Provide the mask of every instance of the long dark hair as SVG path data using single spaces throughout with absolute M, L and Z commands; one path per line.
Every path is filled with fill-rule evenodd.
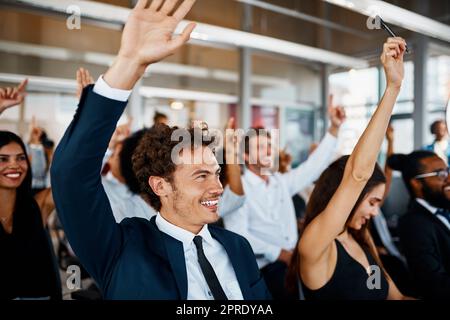
M 306 208 L 306 212 L 304 224 L 301 231 L 303 231 L 311 222 L 315 218 L 322 212 L 323 212 L 340 185 L 349 156 L 348 155 L 340 158 L 331 164 L 321 175 L 317 181 Z M 358 198 L 346 222 L 345 227 L 341 232 L 344 232 L 354 215 L 357 209 L 365 198 L 367 194 L 373 190 L 378 185 L 386 183 L 386 179 L 383 172 L 377 163 L 372 175 L 366 184 Z M 360 230 L 355 230 L 348 227 L 348 232 L 353 236 L 360 246 L 369 251 L 372 256 L 382 269 L 382 265 L 369 239 L 368 223 L 365 223 Z M 286 282 L 287 288 L 293 292 L 296 290 L 297 279 L 299 279 L 299 272 L 300 268 L 298 246 L 298 242 L 294 250 L 287 277 Z
M 31 165 L 28 157 L 26 148 L 21 138 L 15 134 L 11 132 L 7 131 L 0 131 L 0 148 L 8 144 L 13 143 L 17 143 L 22 149 L 26 157 L 28 168 L 25 178 L 21 185 L 17 189 L 17 196 L 16 200 L 22 198 L 32 197 L 31 186 L 32 188 L 32 178 Z

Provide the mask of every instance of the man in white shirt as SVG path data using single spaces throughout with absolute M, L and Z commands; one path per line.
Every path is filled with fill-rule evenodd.
M 331 126 L 327 133 L 317 148 L 304 163 L 284 174 L 278 173 L 266 174 L 273 166 L 273 156 L 271 152 L 271 139 L 264 130 L 249 130 L 244 139 L 246 170 L 242 179 L 246 198 L 244 205 L 237 211 L 224 217 L 224 224 L 226 228 L 244 236 L 249 240 L 256 255 L 258 264 L 274 299 L 283 299 L 287 298 L 284 286 L 284 276 L 291 259 L 292 252 L 298 239 L 298 232 L 295 211 L 291 197 L 313 183 L 327 167 L 335 156 L 338 130 L 345 119 L 345 113 L 343 107 L 329 107 L 329 115 Z
M 449 164 L 450 154 L 450 145 L 448 139 L 448 131 L 447 126 L 444 120 L 440 119 L 433 122 L 430 127 L 430 132 L 434 135 L 435 139 L 433 143 L 427 146 L 423 149 L 435 152 L 447 165 Z
M 193 130 L 171 128 L 165 125 L 154 126 L 142 138 L 133 156 L 133 169 L 141 186 L 141 191 L 158 214 L 149 221 L 135 217 L 116 223 L 109 202 L 99 178 L 102 159 L 117 122 L 123 112 L 132 89 L 149 65 L 167 57 L 189 40 L 194 24 L 189 23 L 179 37 L 172 39 L 172 33 L 193 5 L 194 0 L 185 0 L 175 8 L 177 1 L 153 1 L 148 5 L 146 0 L 139 0 L 129 16 L 123 32 L 120 50 L 115 62 L 93 87 L 89 86 L 84 90 L 77 112 L 56 151 L 52 168 L 52 184 L 54 188 L 54 200 L 67 236 L 77 256 L 90 275 L 94 278 L 106 299 L 249 299 L 258 300 L 270 298 L 249 243 L 243 237 L 218 227 L 207 226 L 218 219 L 218 199 L 223 190 L 219 180 L 219 167 L 207 139 L 196 141 L 175 140 L 172 134 L 181 133 L 180 137 L 196 137 Z

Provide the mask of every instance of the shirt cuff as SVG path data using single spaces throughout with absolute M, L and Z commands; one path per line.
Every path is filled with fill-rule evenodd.
M 104 80 L 102 74 L 98 79 L 94 86 L 93 91 L 97 94 L 113 100 L 124 102 L 126 102 L 131 94 L 132 90 L 125 90 L 113 88 L 108 85 Z

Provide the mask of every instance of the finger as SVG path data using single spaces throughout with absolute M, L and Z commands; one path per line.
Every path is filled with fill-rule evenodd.
M 162 1 L 163 0 L 152 0 L 151 4 L 149 8 L 150 10 L 157 11 L 161 5 Z
M 137 9 L 143 9 L 145 8 L 147 4 L 147 0 L 138 0 L 138 1 L 135 6 L 134 8 Z
M 6 90 L 6 95 L 5 93 L 6 98 L 9 98 L 12 92 L 12 88 L 11 87 L 7 87 Z
M 179 36 L 171 40 L 169 45 L 171 49 L 171 50 L 175 50 L 182 46 L 185 43 L 190 39 L 190 36 L 196 25 L 195 23 L 189 23 L 185 28 L 182 34 Z
M 31 121 L 31 125 L 33 128 L 37 127 L 37 123 L 35 115 L 33 115 Z
M 166 0 L 163 4 L 160 10 L 158 10 L 162 13 L 167 14 L 171 12 L 175 6 L 178 1 L 179 0 Z
M 18 88 L 16 87 L 12 89 L 11 95 L 11 99 L 16 99 L 18 94 Z
M 173 17 L 180 21 L 185 17 L 192 7 L 195 2 L 195 0 L 184 0 L 182 3 L 175 12 L 174 11 Z
M 24 91 L 28 83 L 28 79 L 27 78 L 25 79 L 20 83 L 18 87 L 18 91 L 20 92 Z
M 1 88 L 0 89 L 0 96 L 1 98 L 5 97 L 6 92 L 5 89 Z
M 385 50 L 388 51 L 394 50 L 398 53 L 396 54 L 400 54 L 401 51 L 400 46 L 398 43 L 393 43 L 393 42 L 391 43 L 386 43 L 385 46 Z
M 76 77 L 77 85 L 80 86 L 81 84 L 81 73 L 79 68 L 76 72 Z
M 328 106 L 333 106 L 333 97 L 334 99 L 333 94 L 329 94 L 328 97 Z

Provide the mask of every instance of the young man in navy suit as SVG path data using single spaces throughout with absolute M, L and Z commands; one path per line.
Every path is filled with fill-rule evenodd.
M 83 265 L 96 281 L 106 299 L 271 299 L 258 268 L 253 252 L 247 240 L 240 236 L 226 230 L 208 225 L 218 219 L 217 207 L 218 199 L 223 190 L 219 180 L 219 167 L 211 149 L 202 140 L 199 144 L 185 143 L 182 150 L 176 148 L 181 145 L 171 138 L 176 129 L 163 125 L 155 126 L 142 139 L 133 157 L 133 165 L 144 194 L 159 214 L 149 221 L 141 218 L 127 218 L 117 225 L 101 183 L 100 174 L 102 159 L 118 120 L 123 112 L 132 89 L 148 66 L 172 54 L 188 40 L 195 25 L 190 22 L 179 37 L 172 38 L 173 31 L 191 8 L 195 0 L 185 0 L 174 10 L 178 0 L 154 0 L 149 4 L 144 0 L 139 0 L 130 15 L 124 29 L 120 49 L 116 60 L 106 73 L 100 77 L 94 86 L 88 86 L 84 91 L 74 118 L 56 150 L 51 171 L 54 200 L 68 239 Z M 178 134 L 192 134 L 194 130 L 178 129 Z

